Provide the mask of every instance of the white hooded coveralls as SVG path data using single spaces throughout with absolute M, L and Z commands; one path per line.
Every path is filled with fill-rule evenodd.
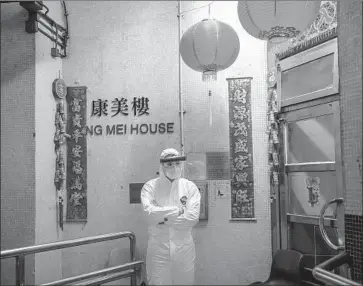
M 141 201 L 148 225 L 149 237 L 146 260 L 146 268 L 149 285 L 193 285 L 194 280 L 195 247 L 191 231 L 199 220 L 200 206 L 200 194 L 196 185 L 192 182 L 183 178 L 178 178 L 171 182 L 164 174 L 160 167 L 160 177 L 149 181 L 143 187 L 141 193 Z M 164 221 L 164 219 L 173 208 L 182 206 L 181 198 L 186 196 L 186 203 L 184 206 L 184 213 L 175 219 Z

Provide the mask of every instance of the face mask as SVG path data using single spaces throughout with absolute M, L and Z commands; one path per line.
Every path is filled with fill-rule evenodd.
M 180 167 L 176 167 L 174 168 L 165 170 L 165 176 L 169 178 L 171 180 L 173 180 L 179 178 L 181 175 L 181 171 L 182 171 Z

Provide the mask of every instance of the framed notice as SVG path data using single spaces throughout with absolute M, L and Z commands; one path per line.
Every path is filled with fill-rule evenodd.
M 207 175 L 207 180 L 229 180 L 230 178 L 230 157 L 229 152 L 208 152 L 206 153 Z
M 129 190 L 130 204 L 137 204 L 141 203 L 141 192 L 142 188 L 145 183 L 130 183 L 129 186 Z
M 203 181 L 198 181 L 200 182 L 194 182 L 198 188 L 200 192 L 201 198 L 200 209 L 200 213 L 199 220 L 208 220 L 208 186 L 207 182 Z

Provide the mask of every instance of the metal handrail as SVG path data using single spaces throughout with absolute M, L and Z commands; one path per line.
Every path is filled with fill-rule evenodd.
M 71 283 L 82 281 L 88 279 L 95 278 L 95 277 L 107 274 L 113 274 L 122 271 L 128 270 L 135 269 L 139 270 L 139 268 L 143 263 L 143 261 L 135 261 L 133 262 L 128 263 L 121 265 L 107 268 L 84 274 L 51 282 L 43 284 L 40 285 L 45 286 L 65 285 L 69 285 Z
M 120 273 L 110 274 L 91 280 L 84 281 L 80 283 L 74 284 L 70 284 L 73 286 L 87 286 L 102 285 L 105 283 L 107 283 L 113 281 L 118 280 L 129 277 L 135 274 L 136 274 L 135 270 L 130 270 Z
M 118 239 L 125 238 L 129 238 L 130 242 L 130 258 L 132 263 L 121 265 L 118 270 L 119 271 L 124 268 L 134 266 L 140 265 L 140 261 L 135 261 L 136 238 L 134 233 L 129 231 L 124 232 L 113 233 L 95 236 L 63 241 L 56 242 L 39 245 L 25 247 L 14 249 L 9 250 L 1 251 L 0 259 L 16 257 L 16 285 L 21 286 L 25 285 L 25 257 L 26 255 L 61 249 L 73 247 L 83 245 Z M 114 267 L 105 269 L 104 273 L 99 271 L 92 272 L 82 275 L 82 279 L 86 279 L 91 278 L 96 276 L 94 273 L 97 272 L 97 275 L 108 273 L 114 271 Z M 131 275 L 131 285 L 136 285 L 136 272 Z M 78 278 L 73 281 L 78 281 L 79 276 L 71 278 Z M 62 283 L 62 280 L 59 280 L 58 283 Z
M 352 257 L 348 253 L 344 252 L 329 259 L 318 265 L 314 268 L 312 272 L 314 277 L 318 280 L 329 285 L 344 285 L 361 286 L 363 285 L 352 280 L 330 272 L 332 270 L 344 265 L 345 264 L 352 265 Z
M 319 228 L 321 233 L 324 240 L 328 245 L 331 248 L 335 250 L 344 250 L 345 248 L 344 243 L 340 240 L 342 239 L 338 237 L 338 243 L 341 243 L 338 246 L 333 243 L 328 236 L 326 231 L 324 227 L 324 216 L 326 211 L 330 205 L 336 203 L 336 204 L 340 204 L 344 202 L 344 199 L 342 198 L 336 198 L 326 203 L 325 203 L 322 208 L 320 212 L 319 221 Z

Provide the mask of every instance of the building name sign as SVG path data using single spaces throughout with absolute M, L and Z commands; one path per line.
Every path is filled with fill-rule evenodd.
M 85 131 L 87 135 L 127 135 L 125 134 L 135 135 L 142 134 L 140 135 L 151 134 L 162 134 L 167 133 L 169 134 L 174 132 L 174 123 L 170 123 L 148 124 L 145 123 L 141 124 L 132 124 L 128 125 L 124 124 L 108 125 L 104 126 L 100 125 L 95 125 L 87 126 Z
M 129 110 L 128 99 L 121 97 L 123 98 L 116 98 L 110 102 L 107 100 L 100 99 L 92 101 L 91 112 L 91 117 L 106 117 L 111 116 L 111 118 L 116 116 L 123 117 L 130 116 L 137 117 L 150 115 L 149 100 L 147 97 L 134 97 L 131 103 L 131 110 Z M 93 136 L 108 135 L 108 136 L 117 135 L 135 135 L 142 134 L 140 135 L 151 134 L 169 134 L 174 133 L 174 122 L 164 122 L 162 123 L 144 123 L 132 124 L 96 125 L 86 126 L 82 133 Z M 77 125 L 77 121 L 73 123 Z M 76 120 L 81 118 L 75 118 Z

